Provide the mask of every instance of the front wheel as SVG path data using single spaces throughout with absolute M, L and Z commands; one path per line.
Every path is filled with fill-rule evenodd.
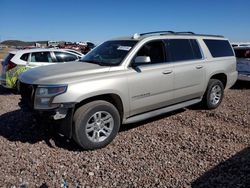
M 77 109 L 74 115 L 74 140 L 84 149 L 96 149 L 104 147 L 111 142 L 115 137 L 119 130 L 120 126 L 120 116 L 118 110 L 111 103 L 101 100 L 97 100 L 99 101 L 94 101 L 84 105 Z
M 214 109 L 218 107 L 222 101 L 224 94 L 224 87 L 221 81 L 216 79 L 210 79 L 208 85 L 207 89 L 203 97 L 203 102 L 204 106 L 208 109 Z

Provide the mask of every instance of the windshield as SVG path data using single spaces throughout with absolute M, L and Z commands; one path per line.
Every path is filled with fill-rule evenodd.
M 137 42 L 138 41 L 123 40 L 119 40 L 117 41 L 109 41 L 105 42 L 97 47 L 91 51 L 85 56 L 79 61 L 87 62 L 107 66 L 116 66 L 120 64 L 129 52 Z
M 235 54 L 237 58 L 250 58 L 250 49 L 235 49 Z

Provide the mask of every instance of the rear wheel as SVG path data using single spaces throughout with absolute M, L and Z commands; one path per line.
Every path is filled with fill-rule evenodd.
M 96 149 L 104 147 L 112 141 L 115 137 L 119 130 L 120 126 L 120 116 L 118 111 L 111 103 L 104 101 L 98 100 L 100 101 L 94 101 L 82 106 L 75 111 L 74 118 L 74 140 L 84 149 Z
M 208 109 L 214 109 L 218 107 L 222 101 L 224 94 L 224 87 L 221 81 L 216 79 L 210 79 L 208 85 L 207 89 L 203 97 L 203 102 L 204 106 Z

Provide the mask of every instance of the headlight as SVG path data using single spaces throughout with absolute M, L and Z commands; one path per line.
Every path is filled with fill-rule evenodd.
M 52 104 L 52 102 L 55 96 L 59 95 L 66 92 L 67 88 L 67 86 L 65 85 L 55 85 L 51 86 L 38 86 L 36 90 L 35 99 L 34 108 L 37 109 L 51 109 L 55 108 L 59 106 L 59 104 Z

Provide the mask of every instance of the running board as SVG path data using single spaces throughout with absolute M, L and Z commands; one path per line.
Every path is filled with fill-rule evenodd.
M 203 99 L 201 98 L 197 98 L 195 99 L 180 103 L 170 106 L 163 108 L 148 112 L 138 115 L 137 115 L 130 117 L 123 122 L 123 124 L 135 123 L 136 122 L 144 120 L 150 118 L 166 113 L 179 109 L 192 105 L 198 103 Z

